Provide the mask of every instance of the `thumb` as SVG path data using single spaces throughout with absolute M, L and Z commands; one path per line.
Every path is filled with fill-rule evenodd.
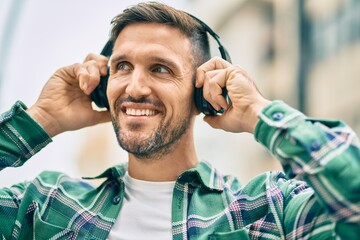
M 93 122 L 94 126 L 96 124 L 103 123 L 111 121 L 111 116 L 109 111 L 99 111 L 94 115 Z
M 205 116 L 203 119 L 206 123 L 210 125 L 212 128 L 219 129 L 221 125 L 220 124 L 221 116 Z

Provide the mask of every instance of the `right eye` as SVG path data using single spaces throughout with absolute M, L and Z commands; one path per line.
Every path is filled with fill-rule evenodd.
M 120 71 L 127 71 L 131 70 L 131 67 L 129 63 L 125 62 L 121 62 L 117 65 L 117 69 Z

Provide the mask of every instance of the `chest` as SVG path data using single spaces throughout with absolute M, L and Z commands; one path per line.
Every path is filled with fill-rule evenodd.
M 76 191 L 69 189 L 60 185 L 51 188 L 47 188 L 37 185 L 30 185 L 22 198 L 19 209 L 17 213 L 17 219 L 14 227 L 12 231 L 12 239 L 31 239 L 31 237 L 35 239 L 105 239 L 113 224 L 120 210 L 121 206 L 122 193 L 121 189 L 110 182 L 97 189 L 82 189 L 85 191 L 80 191 L 81 187 L 79 185 Z
M 280 225 L 278 225 L 280 215 L 275 208 L 271 209 L 271 204 L 265 194 L 260 194 L 256 197 L 251 197 L 245 194 L 230 192 L 226 190 L 222 192 L 203 192 L 201 189 L 188 186 L 187 190 L 182 189 L 179 191 L 175 190 L 172 204 L 173 208 L 173 219 L 172 223 L 173 239 L 245 239 L 253 237 L 256 239 L 267 236 L 271 239 L 280 239 L 283 231 Z

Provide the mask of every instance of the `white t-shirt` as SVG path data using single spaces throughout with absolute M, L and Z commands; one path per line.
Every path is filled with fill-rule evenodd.
M 172 239 L 172 233 L 171 229 L 172 225 L 171 217 L 172 205 L 172 195 L 175 182 L 151 182 L 134 179 L 126 173 L 123 179 L 125 184 L 125 196 L 120 213 L 108 237 L 109 240 L 122 239 L 126 240 L 161 239 Z

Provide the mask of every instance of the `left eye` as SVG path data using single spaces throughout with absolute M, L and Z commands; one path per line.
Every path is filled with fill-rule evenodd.
M 154 67 L 152 71 L 158 73 L 169 73 L 170 71 L 165 67 L 161 66 L 158 66 Z

